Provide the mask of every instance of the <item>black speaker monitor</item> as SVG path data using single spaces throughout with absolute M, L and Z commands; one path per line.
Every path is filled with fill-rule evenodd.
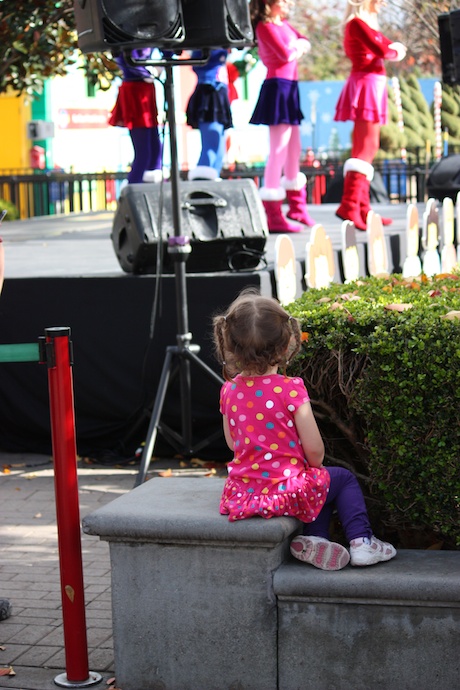
M 74 0 L 74 6 L 79 48 L 84 52 L 102 52 L 117 48 L 133 48 L 148 47 L 166 50 L 177 50 L 207 47 L 243 47 L 252 43 L 253 35 L 247 0 Z
M 180 183 L 179 192 L 181 223 L 181 235 L 189 238 L 192 252 L 188 255 L 186 267 L 188 273 L 196 273 L 255 269 L 264 258 L 264 249 L 268 233 L 266 216 L 253 180 L 237 180 L 215 181 L 189 181 Z M 174 262 L 167 250 L 169 238 L 175 237 L 172 209 L 171 183 L 155 184 L 128 184 L 121 192 L 113 223 L 111 237 L 116 256 L 123 270 L 128 273 L 141 274 L 156 274 L 158 262 L 160 271 L 167 274 L 174 272 Z M 161 248 L 161 257 L 157 255 Z

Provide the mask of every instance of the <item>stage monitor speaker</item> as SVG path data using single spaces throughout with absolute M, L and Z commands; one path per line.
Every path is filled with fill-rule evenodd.
M 264 249 L 268 235 L 266 216 L 255 183 L 251 180 L 233 180 L 180 182 L 179 188 L 181 235 L 189 238 L 192 252 L 187 256 L 186 273 L 196 273 L 239 270 L 254 270 L 264 259 Z M 162 185 L 145 183 L 127 185 L 121 192 L 113 223 L 111 237 L 115 253 L 122 269 L 127 273 L 140 274 L 155 274 L 159 262 L 161 273 L 174 273 L 174 262 L 168 250 L 168 239 L 175 236 L 172 209 L 171 183 L 165 181 Z M 160 215 L 161 193 L 163 196 L 160 228 Z M 162 254 L 158 259 L 159 248 Z
M 431 168 L 427 181 L 427 189 L 429 196 L 442 201 L 446 197 L 450 197 L 455 203 L 457 195 L 460 191 L 460 153 L 444 157 Z
M 252 44 L 254 39 L 247 0 L 163 0 L 73 0 L 79 47 L 85 53 L 106 51 L 114 49 L 128 49 L 148 47 L 172 51 L 197 48 L 230 47 L 240 48 Z

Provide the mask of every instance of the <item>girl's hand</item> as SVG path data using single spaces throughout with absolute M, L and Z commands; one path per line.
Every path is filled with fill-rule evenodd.
M 295 43 L 295 47 L 297 52 L 297 59 L 310 52 L 311 48 L 311 46 L 310 42 L 306 39 L 302 38 L 298 38 Z
M 388 48 L 397 52 L 397 56 L 394 58 L 390 58 L 390 61 L 398 61 L 398 62 L 404 59 L 406 55 L 407 51 L 407 49 L 402 43 L 398 42 L 394 42 L 388 46 Z

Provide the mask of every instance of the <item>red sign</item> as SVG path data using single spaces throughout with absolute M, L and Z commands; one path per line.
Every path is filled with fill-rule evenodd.
M 104 128 L 108 127 L 108 123 L 109 111 L 105 109 L 81 109 L 73 108 L 65 109 L 61 108 L 58 112 L 58 116 L 57 125 L 59 129 L 91 129 Z

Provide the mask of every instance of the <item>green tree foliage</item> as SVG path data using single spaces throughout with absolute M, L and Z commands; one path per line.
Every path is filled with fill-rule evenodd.
M 65 76 L 68 66 L 79 62 L 92 83 L 98 83 L 101 88 L 108 88 L 116 66 L 105 54 L 82 56 L 77 49 L 77 39 L 73 6 L 72 0 L 0 0 L 0 93 L 5 92 L 10 88 L 17 92 L 31 95 L 42 92 L 44 81 L 53 76 Z

